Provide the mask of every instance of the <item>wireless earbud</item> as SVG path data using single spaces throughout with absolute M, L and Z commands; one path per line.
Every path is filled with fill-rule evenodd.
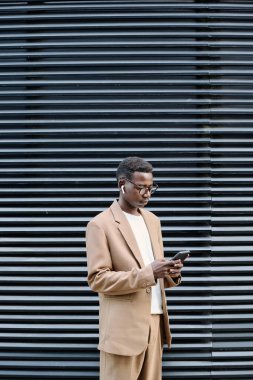
M 125 194 L 124 185 L 122 185 L 121 188 L 123 194 Z

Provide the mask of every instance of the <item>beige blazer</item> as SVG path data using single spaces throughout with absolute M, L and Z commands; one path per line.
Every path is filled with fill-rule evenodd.
M 145 266 L 135 238 L 128 222 L 116 199 L 110 207 L 99 214 L 87 224 L 86 239 L 88 270 L 88 282 L 91 289 L 99 294 L 100 309 L 99 314 L 99 349 L 109 353 L 130 356 L 137 355 L 144 351 L 148 344 L 150 311 L 151 307 L 151 286 L 156 285 L 151 265 Z M 140 209 L 150 235 L 154 256 L 157 260 L 164 258 L 160 221 L 154 214 L 144 209 Z M 171 287 L 179 284 L 180 278 L 174 281 L 169 276 L 164 280 L 160 280 L 162 292 L 164 331 L 164 337 L 170 347 L 171 339 L 164 287 Z

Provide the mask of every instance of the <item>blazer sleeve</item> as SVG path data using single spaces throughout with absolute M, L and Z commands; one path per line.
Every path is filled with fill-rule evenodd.
M 114 272 L 110 253 L 105 232 L 103 228 L 93 221 L 88 223 L 86 233 L 86 247 L 88 271 L 88 284 L 93 291 L 110 295 L 122 295 L 130 293 L 133 293 L 156 284 L 151 265 L 148 265 L 143 268 L 134 268 L 128 271 L 115 271 Z

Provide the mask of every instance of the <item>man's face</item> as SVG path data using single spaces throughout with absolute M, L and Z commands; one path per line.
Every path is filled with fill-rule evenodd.
M 151 173 L 138 172 L 134 172 L 130 182 L 126 180 L 125 181 L 125 192 L 124 197 L 125 201 L 129 203 L 132 207 L 140 208 L 141 207 L 145 207 L 148 203 L 150 196 L 151 196 L 150 191 L 142 189 L 142 187 L 151 188 L 149 187 L 153 185 L 153 174 Z

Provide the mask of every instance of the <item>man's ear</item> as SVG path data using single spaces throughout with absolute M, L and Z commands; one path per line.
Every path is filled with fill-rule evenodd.
M 126 183 L 125 179 L 121 178 L 118 182 L 118 186 L 122 194 L 125 194 L 125 183 Z
M 119 178 L 118 184 L 118 188 L 120 188 L 125 185 L 126 182 L 125 179 L 121 178 L 120 180 Z

